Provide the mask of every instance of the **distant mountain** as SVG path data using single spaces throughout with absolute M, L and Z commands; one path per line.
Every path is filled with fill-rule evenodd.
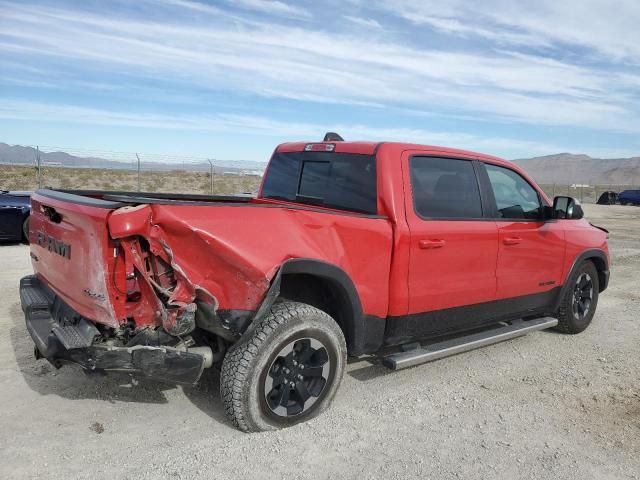
M 79 157 L 71 155 L 65 152 L 44 152 L 40 151 L 41 163 L 59 163 L 64 166 L 79 166 L 90 165 L 94 163 L 104 163 L 105 165 L 115 163 L 122 168 L 122 162 L 115 162 L 99 158 L 87 157 Z M 33 165 L 35 164 L 37 152 L 35 148 L 16 145 L 9 145 L 4 143 L 0 143 L 0 163 L 22 164 Z
M 136 168 L 137 161 L 134 153 L 128 154 L 112 154 L 119 159 L 111 159 L 89 156 L 79 156 L 60 151 L 48 152 L 39 151 L 42 165 L 83 168 L 129 169 Z M 142 170 L 164 171 L 180 169 L 198 171 L 209 170 L 209 163 L 203 159 L 199 161 L 190 158 L 183 161 L 178 155 L 173 160 L 170 156 L 147 154 L 140 154 Z M 16 145 L 10 145 L 0 142 L 0 164 L 35 165 L 37 153 L 36 149 L 32 147 Z M 254 161 L 214 160 L 215 169 L 216 173 L 244 171 L 257 171 L 262 172 L 266 167 L 266 163 Z M 170 158 L 168 161 L 158 161 L 158 157 Z
M 526 170 L 538 183 L 547 184 L 555 183 L 562 184 L 598 184 L 602 185 L 613 184 L 628 185 L 632 184 L 636 185 L 640 184 L 640 157 L 613 159 L 601 159 L 582 154 L 561 153 L 555 155 L 513 160 L 517 164 Z

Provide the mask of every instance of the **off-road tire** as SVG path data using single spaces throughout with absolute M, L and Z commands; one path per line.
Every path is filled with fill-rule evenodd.
M 595 313 L 597 307 L 599 290 L 599 279 L 597 270 L 595 266 L 592 262 L 587 260 L 578 265 L 571 274 L 567 282 L 567 287 L 562 299 L 557 313 L 558 323 L 556 330 L 568 334 L 578 334 L 585 330 L 591 322 Z M 574 316 L 573 308 L 574 302 L 574 289 L 577 281 L 583 274 L 587 274 L 591 278 L 593 290 L 591 302 L 588 312 L 583 318 L 579 319 Z
M 23 237 L 23 241 L 28 244 L 29 242 L 29 216 L 27 216 L 23 223 L 22 229 Z
M 334 397 L 342 378 L 346 363 L 347 351 L 344 336 L 336 322 L 325 312 L 306 304 L 288 301 L 275 302 L 267 314 L 247 331 L 244 338 L 230 349 L 224 358 L 221 371 L 220 390 L 226 414 L 235 426 L 246 433 L 284 428 L 310 419 L 318 415 L 328 407 Z M 265 398 L 266 392 L 265 381 L 283 347 L 299 340 L 313 339 L 322 343 L 329 358 L 328 376 L 323 388 L 312 405 L 301 413 L 291 416 L 278 416 L 270 408 Z

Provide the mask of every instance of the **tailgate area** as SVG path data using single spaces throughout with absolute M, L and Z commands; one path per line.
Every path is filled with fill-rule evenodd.
M 124 204 L 115 202 L 50 190 L 40 190 L 32 196 L 32 210 L 30 222 L 31 258 L 36 277 L 76 312 L 93 321 L 115 328 L 124 317 L 124 295 L 118 295 L 114 279 L 117 257 L 117 246 L 109 237 L 107 222 L 109 214 Z

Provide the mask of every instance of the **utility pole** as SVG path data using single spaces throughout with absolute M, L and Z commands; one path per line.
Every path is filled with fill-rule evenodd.
M 141 190 L 140 168 L 140 158 L 138 154 L 136 152 L 137 162 L 137 178 L 138 190 L 136 191 L 140 192 Z
M 214 167 L 213 163 L 211 159 L 207 159 L 210 165 L 210 183 L 211 195 L 213 195 L 214 191 Z
M 42 184 L 41 165 L 41 159 L 39 150 L 39 146 L 37 146 L 36 149 L 36 155 L 37 171 L 38 189 L 42 188 Z

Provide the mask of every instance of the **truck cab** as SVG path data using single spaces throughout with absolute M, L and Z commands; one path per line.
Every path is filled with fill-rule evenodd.
M 585 330 L 593 318 L 599 294 L 606 289 L 610 272 L 606 230 L 588 224 L 577 201 L 565 196 L 551 200 L 519 166 L 495 157 L 457 149 L 401 143 L 346 142 L 331 134 L 325 141 L 287 143 L 276 147 L 256 198 L 123 192 L 37 191 L 32 198 L 31 255 L 35 273 L 21 281 L 21 296 L 27 324 L 39 354 L 58 366 L 72 362 L 89 371 L 124 371 L 179 383 L 197 382 L 204 368 L 221 363 L 221 395 L 231 422 L 246 432 L 285 427 L 314 417 L 330 404 L 343 374 L 347 356 L 375 356 L 392 369 L 403 368 L 545 328 L 556 328 L 571 335 Z

